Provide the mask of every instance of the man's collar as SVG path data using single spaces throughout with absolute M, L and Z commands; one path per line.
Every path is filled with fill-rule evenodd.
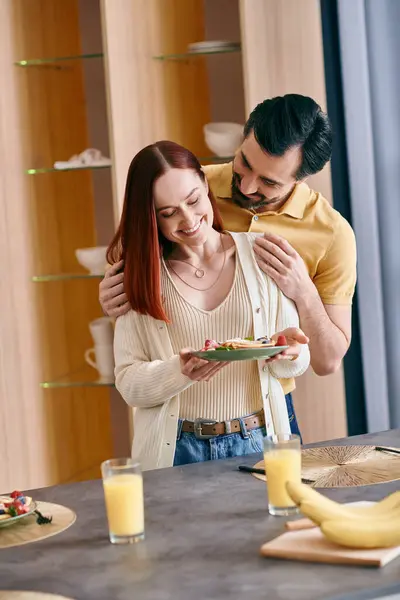
M 278 212 L 278 214 L 286 214 L 294 218 L 301 219 L 303 218 L 304 212 L 310 198 L 310 189 L 307 184 L 303 182 L 296 185 L 291 195 L 286 202 L 281 208 Z
M 294 218 L 301 219 L 310 197 L 310 188 L 303 182 L 296 185 L 291 195 L 283 206 L 277 212 L 277 214 L 286 214 Z M 232 199 L 232 189 L 233 163 L 227 163 L 221 171 L 220 180 L 218 186 L 217 196 L 222 199 Z M 267 214 L 265 213 L 257 213 L 260 214 Z
M 217 193 L 218 197 L 225 199 L 232 198 L 232 190 L 233 168 L 233 162 L 225 164 L 222 169 L 220 175 L 218 184 Z

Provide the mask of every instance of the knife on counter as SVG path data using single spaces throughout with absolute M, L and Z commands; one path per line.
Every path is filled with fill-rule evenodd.
M 399 454 L 400 456 L 400 448 L 391 448 L 387 447 L 375 446 L 375 450 L 378 451 L 396 454 Z
M 238 468 L 241 471 L 258 474 L 265 475 L 265 469 L 253 467 L 245 465 L 239 465 Z M 302 483 L 310 484 L 315 483 L 313 482 L 315 481 L 303 478 L 301 479 Z

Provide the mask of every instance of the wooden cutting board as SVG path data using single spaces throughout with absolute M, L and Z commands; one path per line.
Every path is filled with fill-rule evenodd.
M 391 548 L 373 549 L 360 550 L 341 547 L 328 541 L 318 528 L 304 530 L 287 532 L 266 543 L 261 547 L 260 551 L 263 556 L 291 560 L 337 564 L 349 564 L 374 567 L 382 567 L 400 555 L 400 546 Z

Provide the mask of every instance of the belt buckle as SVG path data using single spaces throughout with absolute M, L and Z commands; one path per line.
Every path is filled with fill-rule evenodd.
M 214 425 L 218 423 L 218 421 L 216 421 L 205 419 L 203 419 L 199 418 L 194 421 L 194 434 L 197 440 L 207 440 L 218 436 L 218 434 L 214 434 L 206 435 L 202 434 L 202 426 L 205 425 Z

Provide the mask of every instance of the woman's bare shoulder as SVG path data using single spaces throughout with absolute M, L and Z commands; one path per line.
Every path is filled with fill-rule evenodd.
M 221 235 L 223 235 L 222 239 L 224 250 L 227 251 L 233 249 L 235 249 L 235 243 L 233 238 L 230 232 L 225 232 Z

